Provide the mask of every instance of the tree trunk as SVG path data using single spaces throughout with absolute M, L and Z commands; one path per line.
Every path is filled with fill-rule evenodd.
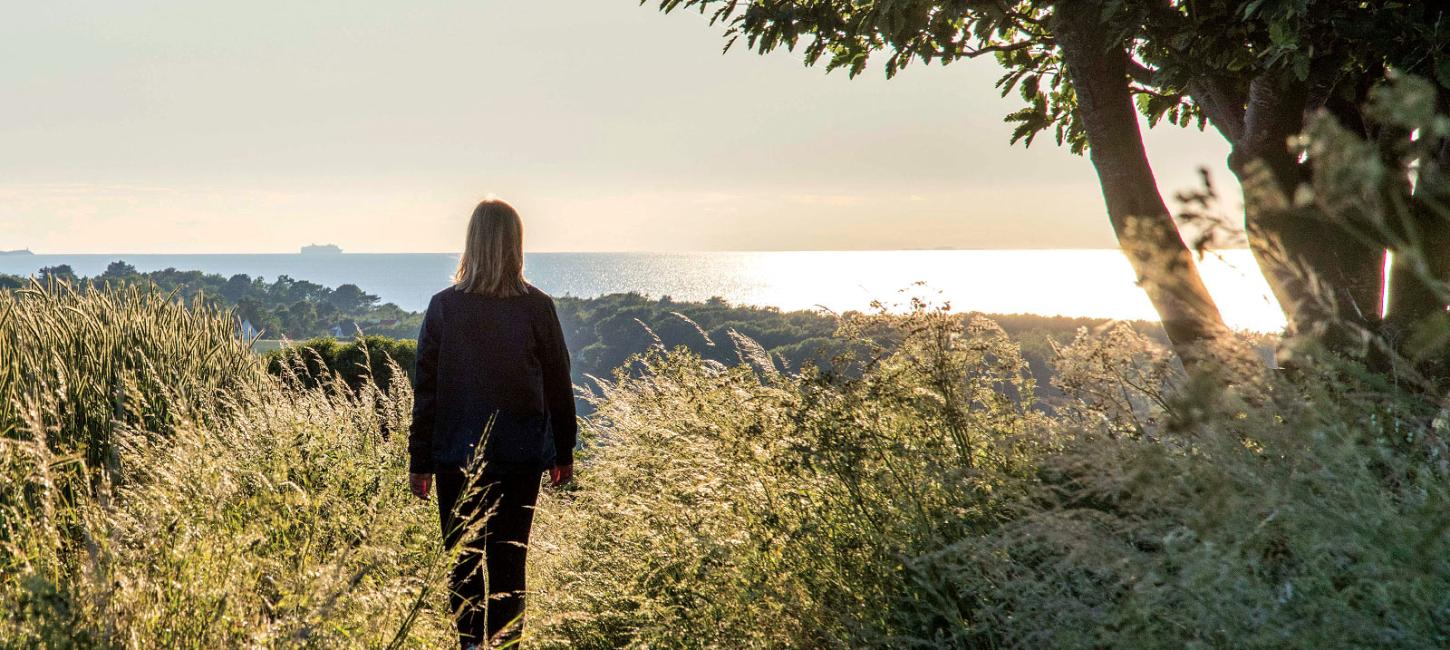
M 1144 148 L 1128 84 L 1128 58 L 1123 43 L 1109 41 L 1107 27 L 1100 22 L 1101 4 L 1098 0 L 1070 0 L 1055 4 L 1052 29 L 1063 56 L 1078 101 L 1077 112 L 1088 138 L 1090 158 L 1098 175 L 1108 213 L 1121 247 L 1161 319 L 1164 330 L 1186 365 L 1202 357 L 1204 344 L 1219 339 L 1228 331 L 1160 194 Z
M 1378 243 L 1365 240 L 1311 208 L 1295 206 L 1295 193 L 1309 181 L 1309 171 L 1290 148 L 1289 140 L 1303 129 L 1307 87 L 1286 72 L 1261 74 L 1250 86 L 1241 139 L 1235 142 L 1229 163 L 1244 189 L 1246 230 L 1251 247 L 1265 277 L 1287 316 L 1290 336 L 1311 337 L 1338 351 L 1359 352 L 1366 340 L 1365 334 L 1377 330 L 1382 296 L 1384 251 Z
M 1450 141 L 1440 143 L 1433 157 L 1421 160 L 1418 182 L 1410 204 L 1410 227 L 1415 232 L 1406 234 L 1405 240 L 1418 243 L 1418 251 L 1401 251 L 1395 256 L 1391 271 L 1390 290 L 1386 320 L 1391 335 L 1401 344 L 1419 333 L 1421 340 L 1434 333 L 1424 329 L 1444 327 L 1447 303 L 1445 291 L 1450 281 L 1450 219 L 1436 210 L 1436 205 L 1445 206 L 1450 199 Z M 1404 349 L 1412 357 L 1443 357 L 1428 359 L 1439 368 L 1426 368 L 1442 378 L 1445 374 L 1443 350 Z M 1414 253 L 1419 255 L 1423 263 L 1422 269 L 1414 267 Z

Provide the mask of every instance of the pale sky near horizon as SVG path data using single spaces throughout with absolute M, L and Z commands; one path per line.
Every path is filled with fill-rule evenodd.
M 456 250 L 471 204 L 488 193 L 507 198 L 525 215 L 528 250 L 764 250 L 932 248 L 1098 248 L 1114 246 L 1092 167 L 1042 136 L 1031 149 L 1010 145 L 1003 115 L 1021 105 L 1015 96 L 1002 100 L 991 84 L 1001 71 L 992 60 L 910 68 L 889 82 L 876 64 L 858 79 L 805 66 L 788 52 L 759 56 L 742 47 L 721 56 L 722 29 L 689 12 L 666 15 L 630 0 L 457 0 L 214 3 L 179 0 L 90 0 L 17 4 L 0 31 L 0 249 L 28 247 L 43 253 L 293 252 L 302 244 L 330 242 L 356 253 Z M 1229 147 L 1216 133 L 1161 127 L 1148 134 L 1150 153 L 1165 197 L 1198 184 L 1197 167 L 1208 165 L 1224 196 L 1237 196 L 1223 161 Z

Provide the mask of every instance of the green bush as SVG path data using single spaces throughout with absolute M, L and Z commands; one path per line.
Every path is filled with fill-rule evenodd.
M 1121 332 L 1116 337 L 1080 340 L 1058 360 L 1066 389 L 1077 401 L 1077 413 L 1063 422 L 1070 432 L 1062 449 L 1043 459 L 1033 502 L 1008 525 L 980 539 L 963 539 L 922 569 L 980 601 L 993 603 L 981 619 L 1002 640 L 1021 647 L 1443 647 L 1450 639 L 1450 567 L 1444 515 L 1450 488 L 1446 483 L 1444 423 L 1427 417 L 1423 397 L 1399 392 L 1352 362 L 1326 363 L 1290 376 L 1255 365 L 1242 366 L 1230 385 L 1175 374 L 1164 350 Z
M 393 369 L 401 369 L 411 381 L 416 355 L 417 340 L 368 335 L 346 342 L 330 337 L 315 338 L 267 352 L 263 355 L 268 372 L 275 375 L 290 374 L 307 386 L 315 386 L 330 381 L 334 373 L 355 390 L 372 381 L 380 385 L 387 385 L 393 381 Z

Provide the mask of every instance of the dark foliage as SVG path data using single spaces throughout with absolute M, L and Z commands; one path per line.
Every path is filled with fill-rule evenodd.
M 267 352 L 265 356 L 268 373 L 293 375 L 305 386 L 311 388 L 328 381 L 334 373 L 339 376 L 355 391 L 370 382 L 380 386 L 392 385 L 394 368 L 401 370 L 411 382 L 416 353 L 416 341 L 412 339 L 400 339 L 371 335 L 348 341 L 327 337 L 315 338 L 284 348 Z

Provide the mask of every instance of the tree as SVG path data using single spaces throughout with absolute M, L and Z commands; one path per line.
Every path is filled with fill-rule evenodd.
M 235 274 L 229 278 L 222 288 L 220 292 L 223 297 L 232 302 L 236 303 L 246 296 L 253 285 L 252 280 L 247 274 Z
M 77 277 L 71 266 L 64 264 L 59 265 L 43 267 L 38 270 L 37 275 L 41 282 L 61 281 L 73 284 L 77 281 Z
M 338 316 L 343 313 L 331 302 L 322 302 L 316 304 L 316 310 L 317 318 L 324 324 L 330 324 Z
M 318 319 L 317 311 L 313 303 L 300 299 L 287 308 L 284 326 L 289 335 L 304 336 L 316 328 Z
M 1304 128 L 1306 115 L 1325 111 L 1370 139 L 1396 140 L 1394 130 L 1363 108 L 1387 70 L 1396 69 L 1433 78 L 1439 87 L 1441 109 L 1450 79 L 1450 47 L 1438 3 L 1227 0 L 1033 0 L 1013 2 L 978 0 L 902 0 L 866 3 L 850 0 L 662 0 L 661 10 L 694 8 L 727 27 L 728 48 L 742 36 L 755 51 L 800 48 L 807 63 L 860 75 L 873 55 L 883 55 L 888 77 L 914 61 L 947 63 L 992 54 L 1008 71 L 998 84 L 1004 94 L 1017 90 L 1027 105 L 1006 117 L 1016 125 L 1010 140 L 1028 145 L 1045 130 L 1076 153 L 1090 152 L 1114 230 L 1154 304 L 1176 349 L 1190 362 L 1199 343 L 1225 330 L 1155 183 L 1133 112 L 1144 114 L 1150 125 L 1212 126 L 1234 146 L 1229 165 L 1245 189 L 1245 230 L 1266 277 L 1285 310 L 1292 336 L 1350 351 L 1379 329 L 1384 251 L 1398 252 L 1389 320 L 1406 327 L 1445 311 L 1441 283 L 1450 271 L 1450 228 L 1429 209 L 1450 156 L 1450 145 L 1433 142 L 1421 160 L 1414 218 L 1397 232 L 1367 232 L 1363 224 L 1325 213 L 1324 206 L 1296 202 L 1312 179 L 1314 163 L 1290 140 Z M 1430 252 L 1426 257 L 1393 245 L 1412 240 Z
M 357 314 L 373 307 L 380 297 L 365 292 L 355 284 L 342 284 L 335 288 L 327 297 L 327 301 L 345 314 Z
M 1064 2 L 1052 16 L 1050 24 L 1066 64 L 1074 92 L 1078 121 L 1089 145 L 1090 158 L 1097 171 L 1109 217 L 1121 246 L 1161 318 L 1165 330 L 1187 363 L 1201 353 L 1200 343 L 1219 338 L 1228 329 L 1198 273 L 1193 260 L 1159 192 L 1140 134 L 1131 93 L 1125 81 L 1130 60 L 1124 48 L 1096 20 L 1102 9 L 1095 1 Z
M 283 274 L 277 277 L 272 284 L 266 287 L 267 294 L 271 301 L 279 303 L 287 301 L 291 299 L 293 292 L 293 288 L 296 283 L 290 276 Z
M 110 263 L 100 277 L 103 280 L 124 280 L 133 278 L 139 274 L 135 267 L 123 261 L 118 260 Z

